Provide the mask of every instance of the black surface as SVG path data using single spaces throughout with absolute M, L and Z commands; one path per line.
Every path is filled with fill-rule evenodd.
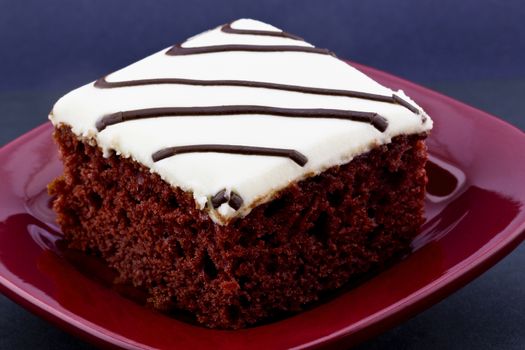
M 0 90 L 52 87 L 61 89 L 64 83 L 75 85 L 98 77 L 197 33 L 240 17 L 253 17 L 276 25 L 291 33 L 296 33 L 320 47 L 326 47 L 340 55 L 417 80 L 471 79 L 482 77 L 493 79 L 515 78 L 519 69 L 523 79 L 525 55 L 525 5 L 522 0 L 451 0 L 429 1 L 403 0 L 373 0 L 367 1 L 345 0 L 259 0 L 255 1 L 237 0 L 110 0 L 26 0 L 22 1 L 0 0 L 0 61 Z M 5 47 L 17 50 L 13 53 L 4 53 Z
M 525 24 L 525 4 L 519 0 L 501 2 L 476 0 L 427 2 L 378 0 L 370 1 L 219 1 L 207 0 L 181 1 L 61 1 L 57 0 L 16 2 L 0 0 L 0 146 L 44 122 L 55 100 L 69 90 L 195 33 L 238 17 L 253 17 L 265 20 L 306 38 L 319 46 L 332 49 L 340 55 L 408 78 L 498 116 L 525 131 Z M 515 251 L 486 273 L 453 295 L 410 320 L 361 345 L 358 349 L 525 349 L 525 245 L 521 244 Z M 34 316 L 0 295 L 0 349 L 88 349 L 92 347 Z

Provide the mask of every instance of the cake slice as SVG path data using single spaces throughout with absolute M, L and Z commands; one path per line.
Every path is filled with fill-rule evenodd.
M 148 292 L 148 303 L 161 310 L 186 309 L 207 327 L 234 329 L 252 325 L 281 313 L 298 311 L 319 298 L 320 294 L 340 287 L 354 277 L 381 266 L 394 257 L 407 252 L 424 219 L 425 164 L 427 157 L 424 140 L 433 123 L 424 111 L 401 91 L 390 90 L 341 60 L 328 50 L 316 48 L 294 35 L 258 21 L 242 19 L 195 36 L 184 43 L 166 49 L 65 95 L 56 103 L 50 115 L 65 172 L 48 187 L 56 198 L 53 206 L 68 245 L 101 257 L 118 272 L 120 282 L 130 283 Z

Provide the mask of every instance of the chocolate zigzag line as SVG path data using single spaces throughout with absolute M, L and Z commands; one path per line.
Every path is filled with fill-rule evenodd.
M 171 84 L 178 85 L 209 86 L 235 86 L 253 88 L 260 88 L 278 90 L 329 96 L 338 96 L 356 98 L 402 105 L 404 107 L 417 114 L 419 110 L 400 97 L 394 94 L 389 96 L 350 90 L 334 89 L 310 87 L 295 85 L 265 82 L 241 80 L 206 80 L 178 78 L 166 78 L 144 79 L 111 82 L 107 81 L 107 77 L 102 77 L 95 82 L 94 86 L 98 88 L 104 89 L 151 85 Z
M 183 47 L 179 44 L 176 44 L 166 51 L 166 54 L 170 56 L 178 56 L 211 53 L 236 51 L 259 52 L 302 52 L 335 56 L 334 53 L 326 49 L 305 46 L 293 45 L 258 45 L 236 44 L 213 45 L 198 47 Z
M 222 26 L 221 29 L 222 32 L 233 34 L 250 35 L 270 36 L 288 38 L 301 41 L 304 41 L 304 39 L 296 35 L 282 31 L 255 30 L 249 29 L 236 29 L 231 27 L 231 23 L 227 23 Z
M 191 145 L 177 146 L 164 148 L 152 154 L 152 159 L 155 163 L 166 158 L 185 153 L 212 153 L 210 152 L 248 155 L 268 156 L 289 158 L 301 167 L 307 163 L 308 159 L 307 157 L 298 151 L 292 149 L 260 147 L 241 145 L 204 144 L 199 144 L 195 145 Z
M 209 116 L 237 115 L 256 114 L 268 115 L 280 117 L 305 118 L 340 119 L 368 123 L 381 132 L 384 132 L 388 126 L 388 121 L 383 117 L 376 113 L 346 110 L 314 108 L 310 109 L 287 108 L 252 105 L 226 105 L 224 106 L 182 107 L 171 107 L 149 108 L 117 112 L 104 116 L 96 122 L 96 127 L 99 132 L 112 125 L 132 120 L 162 117 Z
M 329 50 L 315 47 L 296 45 L 256 45 L 236 44 L 214 45 L 199 47 L 182 47 L 180 43 L 171 47 L 165 54 L 173 56 L 182 55 L 188 55 L 208 53 L 232 51 L 268 52 L 280 52 L 284 51 L 291 52 L 302 52 L 329 55 L 335 56 L 335 54 Z M 296 40 L 304 41 L 302 38 L 286 32 L 280 31 L 255 30 L 245 29 L 236 29 L 231 27 L 231 23 L 227 23 L 221 27 L 221 31 L 230 34 L 253 35 L 279 37 L 290 38 Z
M 205 86 L 236 86 L 254 88 L 260 88 L 296 92 L 321 95 L 350 97 L 392 103 L 400 102 L 393 96 L 381 95 L 357 91 L 349 90 L 308 87 L 298 85 L 294 85 L 266 82 L 243 80 L 208 80 L 177 78 L 166 78 L 144 79 L 109 82 L 106 77 L 102 77 L 94 83 L 95 87 L 103 89 L 150 85 L 159 85 L 163 84 Z

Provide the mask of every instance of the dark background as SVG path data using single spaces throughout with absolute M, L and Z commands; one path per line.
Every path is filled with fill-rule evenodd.
M 162 0 L 108 0 L 42 0 L 10 1 L 0 0 L 0 146 L 45 121 L 54 101 L 68 91 L 199 32 L 241 17 L 255 18 L 300 35 L 317 46 L 329 48 L 340 56 L 390 72 L 434 89 L 494 114 L 525 131 L 525 2 L 520 0 L 494 1 L 463 0 L 423 1 L 390 0 L 342 1 L 239 0 L 235 1 L 199 0 L 174 1 Z M 403 349 L 525 349 L 525 246 L 523 245 L 487 273 L 455 294 L 409 321 L 363 344 L 360 349 L 398 348 Z M 66 334 L 0 296 L 0 349 L 91 349 L 88 345 Z

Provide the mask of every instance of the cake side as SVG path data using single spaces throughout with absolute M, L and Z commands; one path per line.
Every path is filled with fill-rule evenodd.
M 238 328 L 253 324 L 284 311 L 298 311 L 317 299 L 322 292 L 338 288 L 355 276 L 381 265 L 394 256 L 408 251 L 411 242 L 423 221 L 426 152 L 423 134 L 397 136 L 388 144 L 378 146 L 343 165 L 330 168 L 320 174 L 292 184 L 277 194 L 271 201 L 257 206 L 246 218 L 234 220 L 227 226 L 216 225 L 206 213 L 196 207 L 192 194 L 172 186 L 138 162 L 113 154 L 104 156 L 100 148 L 82 141 L 69 127 L 63 125 L 55 129 L 55 137 L 64 165 L 64 174 L 50 185 L 50 191 L 55 197 L 53 208 L 58 214 L 57 219 L 71 248 L 79 249 L 99 255 L 119 273 L 121 281 L 143 288 L 148 292 L 150 305 L 163 310 L 178 308 L 194 313 L 200 323 L 216 328 Z

